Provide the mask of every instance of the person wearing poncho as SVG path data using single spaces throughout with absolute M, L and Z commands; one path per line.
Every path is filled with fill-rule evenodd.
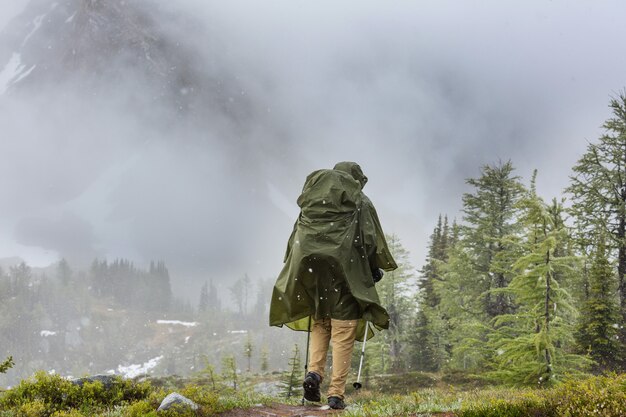
M 274 286 L 270 308 L 270 326 L 286 326 L 294 330 L 311 331 L 311 356 L 304 384 L 305 398 L 311 401 L 320 401 L 319 384 L 323 378 L 329 342 L 333 342 L 333 372 L 328 393 L 329 405 L 334 408 L 342 408 L 345 388 L 354 341 L 372 337 L 374 331 L 389 328 L 389 316 L 381 305 L 374 282 L 382 277 L 382 271 L 392 271 L 398 267 L 389 251 L 374 205 L 362 191 L 367 179 L 359 165 L 353 162 L 340 162 L 332 169 L 316 170 L 307 177 L 302 192 L 297 201 L 301 210 L 288 242 L 283 268 Z

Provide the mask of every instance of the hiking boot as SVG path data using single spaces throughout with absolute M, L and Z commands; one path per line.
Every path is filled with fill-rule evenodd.
M 345 405 L 344 401 L 340 398 L 335 396 L 332 396 L 328 398 L 328 404 L 331 409 L 344 409 Z
M 303 383 L 304 393 L 304 398 L 309 401 L 314 402 L 320 402 L 321 400 L 320 388 L 321 376 L 314 372 L 308 372 L 305 378 Z

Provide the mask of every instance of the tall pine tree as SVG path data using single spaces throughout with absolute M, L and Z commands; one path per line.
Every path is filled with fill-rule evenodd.
M 446 261 L 448 256 L 449 229 L 447 216 L 442 220 L 441 214 L 431 236 L 428 251 L 428 256 L 419 278 L 419 292 L 417 296 L 418 310 L 408 337 L 410 349 L 409 363 L 412 369 L 424 371 L 436 371 L 440 369 L 449 356 L 449 345 L 447 340 L 448 332 L 448 321 L 446 316 L 441 313 L 439 306 L 441 299 L 436 289 L 439 284 L 443 279 L 442 266 Z
M 396 235 L 389 235 L 387 241 L 391 252 L 398 265 L 398 269 L 386 273 L 382 279 L 376 285 L 382 304 L 390 316 L 389 329 L 382 334 L 383 338 L 374 342 L 374 346 L 379 346 L 383 355 L 388 355 L 388 359 L 382 367 L 382 371 L 390 371 L 398 372 L 405 369 L 405 347 L 408 327 L 410 323 L 409 318 L 413 316 L 415 311 L 415 304 L 411 297 L 411 293 L 415 286 L 413 269 L 409 262 L 408 251 L 404 248 Z
M 514 312 L 516 308 L 511 294 L 505 291 L 514 276 L 511 266 L 516 255 L 516 248 L 509 237 L 519 235 L 521 228 L 518 222 L 519 209 L 517 203 L 525 190 L 518 177 L 514 175 L 514 166 L 509 162 L 483 166 L 479 178 L 471 178 L 466 181 L 474 189 L 463 195 L 464 224 L 459 228 L 454 227 L 449 238 L 447 260 L 442 266 L 443 279 L 436 282 L 436 289 L 441 299 L 439 307 L 442 317 L 446 317 L 449 330 L 450 367 L 476 371 L 485 370 L 492 352 L 486 346 L 489 333 L 493 331 L 492 326 L 498 323 L 494 318 Z
M 595 362 L 594 370 L 601 371 L 614 370 L 620 366 L 622 357 L 622 350 L 618 338 L 618 332 L 620 317 L 614 294 L 616 286 L 613 269 L 607 257 L 605 243 L 601 240 L 596 247 L 589 274 L 589 295 L 582 307 L 576 338 L 583 351 L 589 354 Z
M 523 213 L 521 221 L 525 228 L 525 235 L 520 244 L 522 254 L 512 266 L 517 274 L 504 292 L 514 296 L 518 309 L 515 313 L 499 315 L 495 320 L 494 332 L 490 336 L 490 345 L 496 353 L 494 360 L 498 368 L 492 375 L 513 383 L 547 386 L 553 383 L 566 371 L 571 371 L 584 366 L 585 362 L 580 356 L 569 353 L 572 345 L 573 323 L 576 311 L 571 302 L 571 297 L 557 279 L 572 271 L 572 257 L 559 255 L 560 250 L 569 236 L 561 216 L 562 206 L 555 200 L 549 206 L 536 194 L 533 177 L 533 188 L 520 203 Z
M 492 166 L 488 165 L 482 168 L 481 176 L 476 179 L 468 179 L 467 183 L 475 188 L 473 192 L 464 194 L 463 199 L 463 205 L 464 219 L 466 223 L 462 230 L 465 246 L 471 250 L 474 264 L 474 270 L 480 274 L 478 278 L 483 285 L 484 309 L 488 316 L 493 318 L 499 315 L 513 312 L 515 308 L 511 299 L 507 294 L 499 290 L 506 287 L 512 278 L 512 274 L 510 270 L 510 260 L 506 256 L 509 252 L 507 237 L 516 234 L 519 228 L 516 220 L 517 212 L 516 204 L 522 195 L 524 188 L 518 177 L 513 175 L 514 167 L 509 161 Z
M 620 339 L 623 344 L 626 340 L 626 286 L 625 278 L 626 274 L 626 91 L 624 91 L 609 101 L 613 116 L 603 124 L 604 133 L 597 142 L 589 144 L 586 152 L 573 168 L 574 173 L 571 177 L 571 185 L 567 188 L 573 202 L 571 210 L 581 234 L 590 237 L 594 241 L 606 240 L 611 256 L 617 258 L 617 273 L 620 315 Z

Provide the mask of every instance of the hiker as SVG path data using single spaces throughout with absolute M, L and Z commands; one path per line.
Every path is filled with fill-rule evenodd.
M 397 266 L 389 251 L 377 214 L 370 200 L 361 190 L 368 180 L 358 164 L 353 162 L 340 162 L 332 169 L 317 170 L 309 175 L 297 201 L 301 210 L 289 240 L 284 260 L 285 264 L 274 286 L 270 308 L 270 326 L 285 325 L 294 330 L 311 331 L 311 356 L 303 385 L 305 399 L 316 402 L 321 401 L 320 385 L 325 376 L 326 357 L 331 341 L 333 349 L 331 381 L 327 395 L 329 406 L 334 409 L 345 408 L 344 395 L 355 338 L 361 341 L 374 335 L 373 329 L 365 325 L 370 322 L 376 330 L 387 329 L 389 325 L 389 316 L 381 304 L 374 284 L 382 278 L 383 271 L 395 270 Z

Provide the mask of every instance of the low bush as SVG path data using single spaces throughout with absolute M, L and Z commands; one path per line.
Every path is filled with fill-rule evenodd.
M 614 417 L 623 416 L 626 412 L 626 375 L 613 375 L 609 376 L 601 376 L 592 378 L 579 382 L 569 382 L 562 385 L 555 389 L 553 401 L 559 416 L 566 417 L 584 417 L 591 416 Z
M 613 375 L 593 377 L 582 381 L 570 381 L 551 389 L 541 390 L 519 391 L 520 395 L 514 395 L 498 398 L 494 397 L 490 398 L 481 397 L 473 399 L 464 405 L 458 413 L 458 417 L 524 417 L 528 416 L 537 417 L 588 417 L 592 416 L 611 417 L 624 417 L 626 410 L 626 375 Z
M 557 417 L 554 407 L 546 400 L 533 395 L 530 395 L 525 398 L 507 399 L 494 399 L 485 401 L 481 404 L 475 404 L 461 409 L 458 414 L 459 417 Z
M 106 389 L 100 382 L 85 382 L 81 387 L 57 375 L 51 375 L 44 372 L 38 372 L 31 378 L 21 381 L 19 385 L 8 391 L 0 398 L 0 409 L 12 409 L 17 411 L 18 415 L 28 417 L 48 417 L 60 412 L 68 412 L 74 409 L 79 410 L 103 409 L 117 405 L 124 405 L 147 398 L 151 390 L 150 383 L 138 383 L 117 377 Z

